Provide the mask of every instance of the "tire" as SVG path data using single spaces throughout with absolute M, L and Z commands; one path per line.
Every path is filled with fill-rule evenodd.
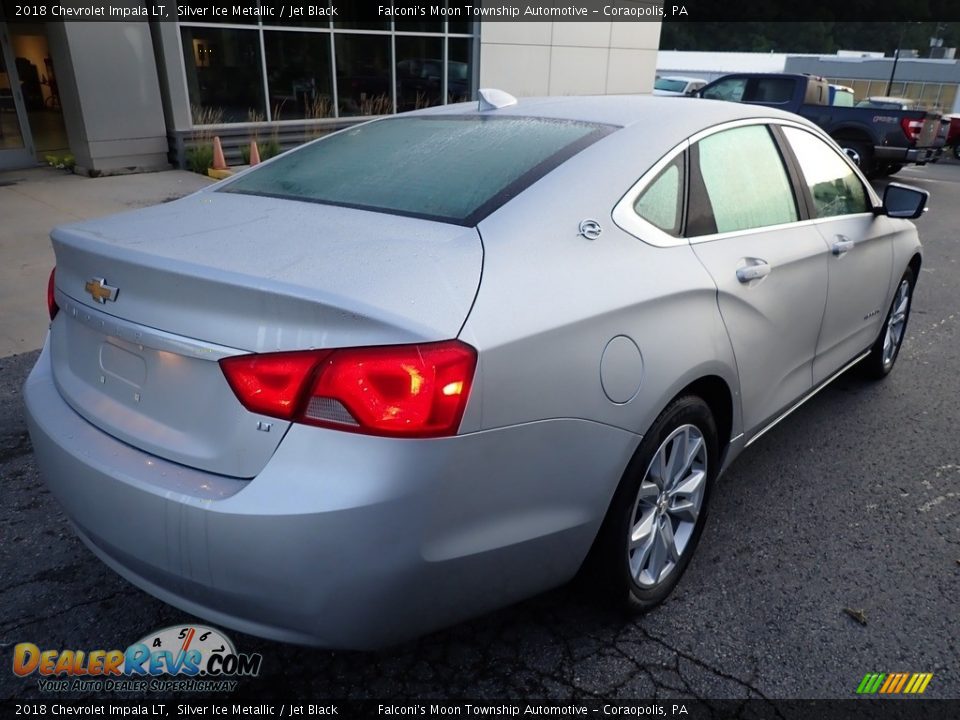
M 906 331 L 916 279 L 912 268 L 907 268 L 899 282 L 879 335 L 862 365 L 864 373 L 868 378 L 879 380 L 887 376 L 892 370 L 899 354 Z
M 699 541 L 705 523 L 710 493 L 719 468 L 717 430 L 711 411 L 703 400 L 695 396 L 683 396 L 672 402 L 660 415 L 643 439 L 616 492 L 587 562 L 591 594 L 601 593 L 602 599 L 630 612 L 644 612 L 657 606 L 668 597 L 682 576 Z M 662 460 L 669 461 L 668 480 L 664 489 Z M 674 457 L 689 459 L 674 467 Z M 678 457 L 670 454 L 686 447 L 686 452 Z
M 874 161 L 874 148 L 868 143 L 861 141 L 842 139 L 835 140 L 844 152 L 858 165 L 865 176 L 870 177 L 874 176 L 877 171 Z

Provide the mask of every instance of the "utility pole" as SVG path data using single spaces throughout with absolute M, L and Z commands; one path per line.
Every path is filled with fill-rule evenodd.
M 885 95 L 890 96 L 892 85 L 896 70 L 904 34 L 905 25 L 901 25 L 901 27 L 891 72 L 886 89 Z

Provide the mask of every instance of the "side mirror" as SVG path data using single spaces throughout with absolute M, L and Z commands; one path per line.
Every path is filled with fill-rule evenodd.
M 915 219 L 921 216 L 925 210 L 929 195 L 927 191 L 897 183 L 889 183 L 885 189 L 883 199 L 882 214 L 895 218 Z

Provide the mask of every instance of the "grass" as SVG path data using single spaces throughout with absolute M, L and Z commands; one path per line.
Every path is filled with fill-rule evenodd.
M 186 149 L 186 159 L 188 170 L 205 176 L 213 161 L 213 150 L 212 143 L 214 132 L 211 128 L 206 126 L 221 124 L 223 120 L 223 109 L 191 104 L 191 113 L 195 127 L 191 137 L 192 145 Z

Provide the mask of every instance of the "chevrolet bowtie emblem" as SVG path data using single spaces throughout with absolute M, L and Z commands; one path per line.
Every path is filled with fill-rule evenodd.
M 90 294 L 95 301 L 104 304 L 107 300 L 112 301 L 116 300 L 118 293 L 118 288 L 107 285 L 103 278 L 93 278 L 85 283 L 85 291 Z

